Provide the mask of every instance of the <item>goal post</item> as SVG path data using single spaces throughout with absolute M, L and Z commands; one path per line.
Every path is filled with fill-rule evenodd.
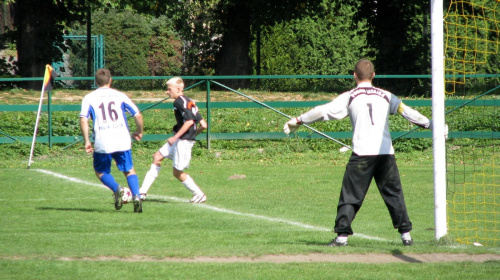
M 438 240 L 447 234 L 446 194 L 446 162 L 445 131 L 445 92 L 444 47 L 443 0 L 431 0 L 431 48 L 432 90 L 432 112 L 433 152 L 434 177 L 435 229 L 435 238 Z

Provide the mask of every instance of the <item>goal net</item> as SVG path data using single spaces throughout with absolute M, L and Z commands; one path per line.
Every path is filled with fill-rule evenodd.
M 500 0 L 477 0 L 461 1 L 451 0 L 444 18 L 445 34 L 445 90 L 448 97 L 446 114 L 459 114 L 458 122 L 448 123 L 451 133 L 446 145 L 447 177 L 447 218 L 450 238 L 461 243 L 490 246 L 500 245 L 500 114 L 499 110 L 500 100 L 500 66 L 499 49 L 500 27 Z

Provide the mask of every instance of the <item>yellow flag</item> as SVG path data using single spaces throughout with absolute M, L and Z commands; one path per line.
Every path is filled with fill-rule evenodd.
M 53 88 L 54 84 L 55 77 L 57 77 L 57 74 L 49 64 L 47 64 L 46 67 L 43 84 L 43 89 L 48 92 L 49 91 Z

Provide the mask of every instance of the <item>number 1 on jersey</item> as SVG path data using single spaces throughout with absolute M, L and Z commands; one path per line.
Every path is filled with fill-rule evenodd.
M 367 103 L 367 105 L 369 109 L 369 113 L 372 125 L 374 125 L 373 117 L 372 104 L 373 103 Z

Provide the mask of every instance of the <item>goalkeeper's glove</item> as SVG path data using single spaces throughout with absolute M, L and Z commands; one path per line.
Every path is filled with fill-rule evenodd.
M 299 119 L 300 118 L 292 118 L 287 122 L 286 122 L 283 129 L 284 133 L 288 135 L 296 131 L 302 123 Z
M 445 122 L 444 129 L 444 135 L 446 141 L 448 139 L 449 129 L 448 125 Z M 434 129 L 433 128 L 433 123 L 434 122 L 430 121 L 430 124 L 428 128 L 430 130 Z

